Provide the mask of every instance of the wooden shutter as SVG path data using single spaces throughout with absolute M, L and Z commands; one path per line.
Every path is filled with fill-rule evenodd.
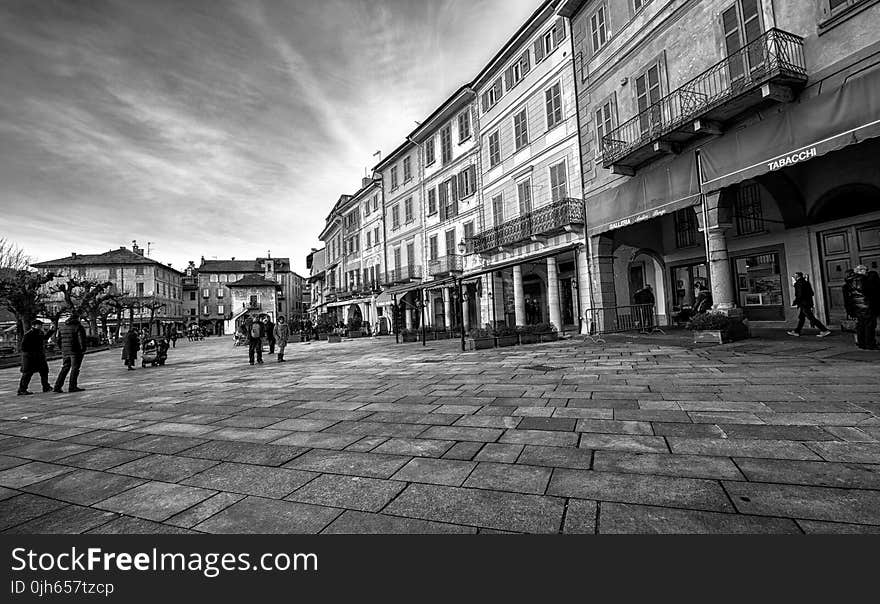
M 458 198 L 459 200 L 458 190 L 456 184 L 456 176 L 450 179 L 451 200 L 450 209 L 446 214 L 450 217 L 454 217 L 458 215 Z
M 476 193 L 476 174 L 475 165 L 471 165 L 466 169 L 469 174 L 470 184 L 470 193 Z
M 555 25 L 554 24 L 553 35 L 554 47 L 558 46 L 566 37 L 566 34 L 564 22 L 564 18 L 559 17 Z
M 487 113 L 491 106 L 489 99 L 489 93 L 487 92 L 482 95 L 482 109 L 483 113 Z
M 536 64 L 542 61 L 544 57 L 543 36 L 534 42 L 535 61 Z
M 504 75 L 504 81 L 505 89 L 510 90 L 513 86 L 513 66 L 506 68 Z
M 496 81 L 493 87 L 495 90 L 495 101 L 498 102 L 502 96 L 503 92 L 502 85 L 502 79 L 499 77 Z
M 492 198 L 493 220 L 494 226 L 498 226 L 503 223 L 503 198 L 501 194 Z
M 737 12 L 737 8 L 734 6 L 722 13 L 721 17 L 726 49 L 729 58 L 728 62 L 729 76 L 731 81 L 741 78 L 744 74 L 743 59 L 738 52 L 742 47 L 742 43 Z
M 531 68 L 530 61 L 530 50 L 526 49 L 520 59 L 521 70 L 521 74 L 523 77 L 529 72 Z
M 466 178 L 464 170 L 458 174 L 456 178 L 458 189 L 458 198 L 463 198 L 467 195 L 466 188 L 465 178 Z
M 441 222 L 446 220 L 447 216 L 446 207 L 447 206 L 448 194 L 446 183 L 444 182 L 438 187 L 439 195 L 439 218 Z

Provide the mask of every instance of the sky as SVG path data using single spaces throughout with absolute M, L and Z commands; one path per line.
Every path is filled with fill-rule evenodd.
M 220 258 L 290 257 L 293 270 L 306 275 L 305 257 L 318 242 L 325 218 L 340 195 L 356 192 L 366 171 L 392 150 L 455 90 L 472 79 L 538 6 L 540 0 L 0 0 L 0 211 L 0 235 L 18 245 L 36 262 L 85 253 L 101 253 L 136 241 L 144 249 L 150 241 L 150 257 L 181 270 L 192 260 Z

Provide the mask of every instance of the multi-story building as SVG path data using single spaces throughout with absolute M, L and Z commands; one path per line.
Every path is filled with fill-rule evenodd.
M 540 6 L 476 77 L 472 85 L 477 94 L 481 173 L 478 184 L 482 224 L 473 239 L 472 251 L 481 258 L 481 323 L 520 325 L 551 322 L 559 329 L 577 329 L 580 317 L 579 292 L 585 289 L 587 278 L 578 124 L 573 57 L 568 20 L 558 15 L 559 1 L 547 0 Z
M 383 316 L 395 302 L 401 310 L 404 323 L 401 327 L 415 328 L 421 325 L 421 296 L 417 289 L 423 277 L 422 222 L 422 168 L 417 144 L 408 139 L 372 169 L 381 179 L 383 208 L 385 269 L 384 280 L 387 290 L 377 298 L 377 306 L 382 308 Z
M 199 318 L 199 290 L 198 269 L 195 265 L 194 261 L 190 261 L 181 279 L 182 291 L 182 306 L 183 320 L 187 325 L 198 324 Z
M 608 308 L 632 304 L 634 292 L 647 283 L 654 287 L 658 315 L 675 319 L 686 316 L 698 288 L 710 286 L 716 309 L 743 314 L 752 321 L 781 321 L 795 318 L 788 276 L 802 270 L 814 284 L 818 316 L 832 322 L 845 318 L 841 290 L 847 269 L 862 263 L 874 268 L 880 263 L 880 139 L 880 43 L 877 36 L 880 4 L 871 0 L 736 0 L 570 1 L 561 3 L 560 13 L 572 19 L 581 134 L 581 144 L 592 279 L 589 306 Z
M 69 257 L 33 264 L 40 271 L 51 271 L 58 274 L 52 284 L 63 282 L 71 276 L 95 281 L 112 283 L 111 291 L 125 295 L 137 301 L 133 308 L 133 318 L 136 323 L 146 324 L 152 315 L 154 322 L 154 330 L 167 331 L 173 326 L 183 328 L 182 273 L 145 255 L 143 250 L 133 240 L 131 251 L 123 246 L 118 249 L 99 254 L 85 254 L 71 253 Z M 115 317 L 111 315 L 107 326 L 113 332 L 117 326 Z
M 199 323 L 208 328 L 210 332 L 216 335 L 229 334 L 228 326 L 243 314 L 242 306 L 234 303 L 230 296 L 230 284 L 237 282 L 247 275 L 258 275 L 279 284 L 279 292 L 272 297 L 271 304 L 260 302 L 264 307 L 263 312 L 275 320 L 279 315 L 296 321 L 301 313 L 302 278 L 291 271 L 289 258 L 278 258 L 264 257 L 253 260 L 206 260 L 202 257 L 198 272 Z
M 468 304 L 463 305 L 455 303 L 460 291 L 454 278 L 464 271 L 479 267 L 478 257 L 466 254 L 471 248 L 477 225 L 481 225 L 478 189 L 479 162 L 478 145 L 479 135 L 475 109 L 473 88 L 465 86 L 456 92 L 415 130 L 408 138 L 419 144 L 423 203 L 418 208 L 422 215 L 425 263 L 423 286 L 426 324 L 438 329 L 450 329 L 462 324 L 462 308 L 466 327 L 480 326 L 480 316 L 476 282 L 466 284 Z
M 362 182 L 362 188 L 353 195 L 346 211 L 343 216 L 343 228 L 347 235 L 346 278 L 350 294 L 344 320 L 347 322 L 356 316 L 374 326 L 380 317 L 376 301 L 382 287 L 384 268 L 384 244 L 381 200 L 382 196 L 382 184 L 378 179 L 364 178 Z
M 323 294 L 324 305 L 320 310 L 319 314 L 327 314 L 334 323 L 342 320 L 342 309 L 345 305 L 339 299 L 339 294 L 343 289 L 345 282 L 345 263 L 344 238 L 342 222 L 342 209 L 346 207 L 351 199 L 351 195 L 342 195 L 337 201 L 325 220 L 325 227 L 318 238 L 324 243 L 325 271 Z
M 306 265 L 309 272 L 308 284 L 310 293 L 308 314 L 309 318 L 312 322 L 316 321 L 319 315 L 326 312 L 326 289 L 325 285 L 326 279 L 326 248 L 312 248 L 312 252 L 306 256 Z

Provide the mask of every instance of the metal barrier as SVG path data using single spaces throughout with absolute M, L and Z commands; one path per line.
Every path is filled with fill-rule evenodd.
M 589 308 L 585 310 L 584 317 L 588 327 L 587 337 L 595 343 L 606 343 L 601 336 L 610 333 L 619 333 L 631 331 L 637 331 L 642 334 L 666 333 L 659 326 L 660 316 L 656 314 L 654 304 L 638 304 L 632 305 L 611 307 Z

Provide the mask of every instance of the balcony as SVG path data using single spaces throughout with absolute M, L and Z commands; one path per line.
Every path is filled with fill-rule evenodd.
M 573 198 L 565 198 L 508 221 L 480 233 L 473 238 L 473 253 L 488 253 L 494 251 L 500 251 L 507 247 L 534 241 L 542 241 L 548 236 L 566 231 L 570 231 L 579 226 L 584 226 L 584 209 L 582 200 Z
M 428 266 L 428 274 L 434 277 L 443 277 L 462 272 L 463 268 L 463 257 L 459 255 L 446 255 L 429 261 Z
M 248 302 L 246 303 L 242 303 L 243 307 L 249 310 L 262 310 L 262 304 L 258 302 Z
M 419 265 L 411 265 L 397 268 L 391 269 L 386 273 L 384 281 L 385 285 L 391 285 L 397 283 L 403 283 L 422 278 L 422 267 Z
M 770 29 L 757 39 L 717 63 L 687 83 L 651 105 L 634 117 L 602 137 L 602 165 L 618 174 L 633 175 L 638 168 L 664 155 L 677 152 L 686 143 L 703 136 L 720 134 L 724 124 L 746 113 L 758 111 L 776 103 L 790 102 L 807 81 L 802 38 L 778 29 Z

